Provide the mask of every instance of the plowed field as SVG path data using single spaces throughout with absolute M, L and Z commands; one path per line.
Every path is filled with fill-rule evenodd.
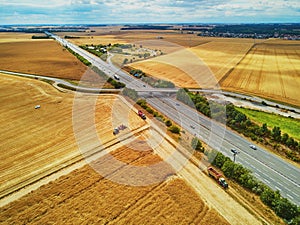
M 299 95 L 300 77 L 300 44 L 297 42 L 288 41 L 270 40 L 272 41 L 256 45 L 243 60 L 221 84 L 226 90 L 239 91 L 249 93 L 297 105 L 300 105 Z

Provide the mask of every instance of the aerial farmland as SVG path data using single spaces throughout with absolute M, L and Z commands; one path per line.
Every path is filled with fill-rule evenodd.
M 298 151 L 296 139 L 290 134 L 275 136 L 276 129 L 268 130 L 265 124 L 255 124 L 234 110 L 235 106 L 226 102 L 224 116 L 234 116 L 228 124 L 209 118 L 213 112 L 206 114 L 198 110 L 209 106 L 211 100 L 221 101 L 211 93 L 209 100 L 200 95 L 201 89 L 212 91 L 224 90 L 236 94 L 246 94 L 236 99 L 243 101 L 249 96 L 258 97 L 281 105 L 274 107 L 287 113 L 292 112 L 287 108 L 279 108 L 286 104 L 296 113 L 300 103 L 298 98 L 300 49 L 299 41 L 268 38 L 242 38 L 201 36 L 199 31 L 190 31 L 193 27 L 161 25 L 161 29 L 125 25 L 89 26 L 63 26 L 56 29 L 50 26 L 44 33 L 4 32 L 0 33 L 0 134 L 0 224 L 198 224 L 202 225 L 257 224 L 284 224 L 297 222 L 297 184 L 295 175 L 299 168 L 299 162 L 269 149 L 273 146 L 278 151 L 285 151 L 293 156 L 292 151 Z M 250 135 L 242 135 L 239 130 L 234 130 L 232 125 L 243 127 L 252 125 L 258 127 L 260 137 L 255 139 Z M 164 81 L 174 84 L 173 88 L 150 86 L 139 73 L 157 82 Z M 193 102 L 196 106 L 193 110 L 188 102 L 180 101 L 178 92 L 187 90 L 186 96 L 204 102 Z M 269 207 L 268 193 L 282 205 Z M 297 146 L 292 150 L 283 145 L 284 136 L 287 142 Z M 96 54 L 102 47 L 105 51 L 105 59 Z M 216 176 L 211 176 L 207 168 L 214 167 Z M 273 184 L 277 187 L 274 191 L 268 186 Z M 221 182 L 226 179 L 228 186 L 223 186 Z M 270 104 L 257 102 L 260 107 Z M 289 208 L 285 214 L 283 203 Z M 287 190 L 282 187 L 290 188 L 290 192 L 281 194 Z M 280 162 L 280 168 L 276 167 L 275 162 Z M 124 84 L 117 88 L 112 84 Z M 284 174 L 286 168 L 291 177 Z M 267 154 L 267 162 L 262 161 Z

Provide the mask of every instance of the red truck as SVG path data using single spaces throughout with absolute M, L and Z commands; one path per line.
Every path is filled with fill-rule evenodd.
M 224 189 L 227 189 L 228 188 L 228 184 L 225 180 L 220 173 L 217 172 L 214 168 L 210 167 L 208 167 L 208 172 L 209 176 L 214 178 Z
M 138 116 L 140 116 L 144 121 L 146 118 L 146 117 L 144 113 L 140 110 L 138 110 Z

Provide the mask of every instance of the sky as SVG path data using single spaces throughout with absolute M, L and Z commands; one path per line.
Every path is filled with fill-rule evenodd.
M 145 0 L 53 0 L 39 1 L 35 0 L 0 0 L 0 24 L 117 24 L 140 23 L 300 23 L 300 0 Z

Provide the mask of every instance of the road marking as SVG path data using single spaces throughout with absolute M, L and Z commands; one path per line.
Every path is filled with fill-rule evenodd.
M 256 176 L 261 177 L 258 173 L 255 173 Z
M 270 181 L 266 180 L 268 179 L 263 179 L 264 181 L 270 184 Z
M 260 172 L 261 173 L 263 172 L 259 169 L 257 167 L 256 170 Z
M 292 193 L 298 197 L 300 196 L 296 193 L 294 192 L 293 192 Z
M 296 177 L 292 174 L 290 174 L 290 177 L 292 177 L 297 180 L 299 178 Z
M 271 177 L 268 178 L 274 182 L 277 182 Z
M 281 189 L 276 186 L 275 187 L 276 189 L 280 191 L 283 191 Z
M 292 199 L 294 199 L 294 197 L 290 196 L 292 195 L 287 194 L 288 197 Z
M 274 166 L 275 164 L 271 162 L 268 163 Z

